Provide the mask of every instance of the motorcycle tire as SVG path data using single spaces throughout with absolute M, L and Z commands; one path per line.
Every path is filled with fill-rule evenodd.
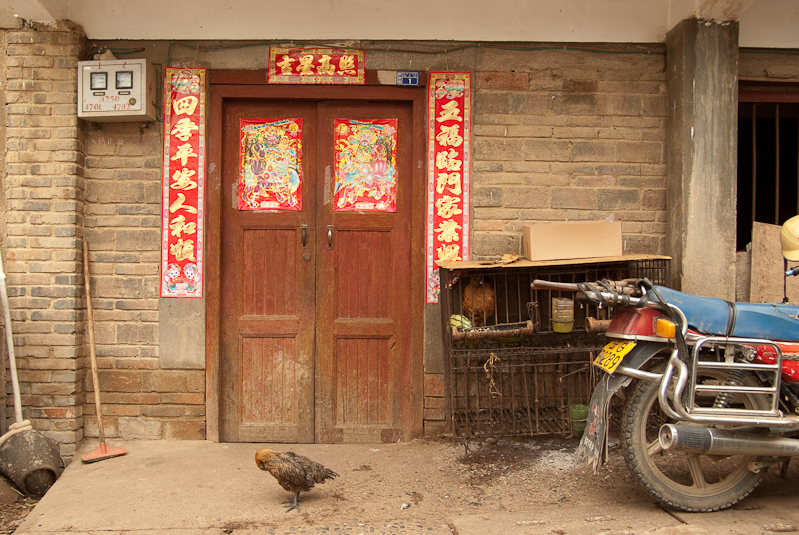
M 622 412 L 621 427 L 621 439 L 625 461 L 632 475 L 647 492 L 663 504 L 680 511 L 693 512 L 712 512 L 730 507 L 750 494 L 762 480 L 764 474 L 751 472 L 747 466 L 758 457 L 752 456 L 712 456 L 662 450 L 659 445 L 658 432 L 662 424 L 674 422 L 661 411 L 658 399 L 659 383 L 639 380 L 633 384 Z M 749 409 L 764 409 L 768 401 L 762 397 L 746 394 L 737 394 L 735 402 Z M 702 374 L 701 381 L 723 381 L 728 377 L 725 370 L 713 370 Z M 666 362 L 661 362 L 651 370 L 661 374 L 666 366 Z M 749 376 L 743 383 L 756 387 L 756 381 Z

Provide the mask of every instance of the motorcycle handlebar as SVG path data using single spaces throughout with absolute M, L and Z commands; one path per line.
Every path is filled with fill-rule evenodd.
M 532 284 L 533 289 L 552 289 L 557 290 L 570 291 L 575 292 L 580 291 L 577 284 L 573 283 L 562 283 L 535 279 Z
M 564 283 L 535 279 L 531 285 L 532 289 L 545 289 L 576 292 L 581 292 L 589 299 L 598 302 L 602 301 L 608 304 L 619 304 L 636 306 L 639 302 L 640 298 L 630 295 L 634 289 L 624 284 L 622 280 L 618 287 L 618 291 L 609 291 L 600 285 L 587 283 Z M 590 292 L 585 291 L 590 286 Z
M 679 325 L 683 340 L 687 334 L 688 323 L 684 313 L 678 307 L 663 300 L 650 284 L 651 289 L 656 299 L 650 299 L 650 293 L 645 293 L 641 298 L 630 295 L 636 290 L 636 286 L 630 286 L 628 281 L 605 281 L 601 283 L 564 283 L 535 279 L 531 284 L 531 289 L 545 289 L 565 291 L 581 292 L 586 298 L 599 304 L 600 306 L 604 304 L 639 307 L 648 307 L 660 309 Z M 797 266 L 797 272 L 799 272 L 799 266 Z

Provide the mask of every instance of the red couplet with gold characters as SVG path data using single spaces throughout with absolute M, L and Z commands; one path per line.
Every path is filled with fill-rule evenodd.
M 205 117 L 206 111 L 205 68 L 174 68 L 168 67 L 165 73 L 163 170 L 162 187 L 161 270 L 161 297 L 181 297 L 202 298 L 203 278 L 203 202 L 205 155 Z
M 470 205 L 471 78 L 469 73 L 446 73 L 432 72 L 430 76 L 428 101 L 428 176 L 426 297 L 428 305 L 438 303 L 439 283 L 437 261 L 469 260 Z

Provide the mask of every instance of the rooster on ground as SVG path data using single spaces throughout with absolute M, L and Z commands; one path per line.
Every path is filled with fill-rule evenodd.
M 309 491 L 317 483 L 322 483 L 328 479 L 338 478 L 338 474 L 320 464 L 294 452 L 280 452 L 268 449 L 261 449 L 256 452 L 255 459 L 256 465 L 261 469 L 267 471 L 274 476 L 280 485 L 287 491 L 295 493 L 292 501 L 284 502 L 287 506 L 286 513 L 296 508 L 299 512 L 298 501 L 300 491 Z

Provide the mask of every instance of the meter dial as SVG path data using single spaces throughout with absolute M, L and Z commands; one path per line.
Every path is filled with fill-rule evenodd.
M 116 71 L 116 89 L 131 89 L 133 86 L 133 73 L 130 71 Z
M 91 90 L 107 90 L 107 72 L 92 72 L 90 75 L 90 86 Z

